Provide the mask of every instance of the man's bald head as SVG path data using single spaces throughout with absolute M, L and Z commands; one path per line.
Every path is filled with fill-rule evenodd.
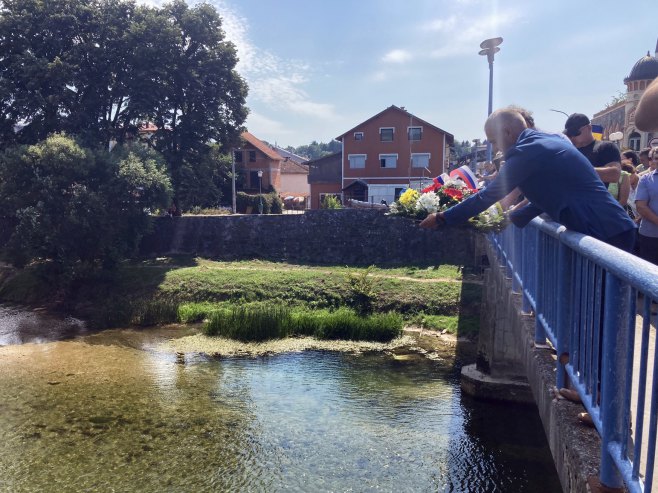
M 490 115 L 485 124 L 485 132 L 489 141 L 498 150 L 504 153 L 515 144 L 521 132 L 527 128 L 527 123 L 523 116 L 518 110 L 512 108 L 498 109 Z

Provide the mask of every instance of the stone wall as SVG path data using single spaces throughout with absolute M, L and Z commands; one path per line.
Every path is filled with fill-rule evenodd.
M 465 227 L 451 227 L 436 231 L 422 230 L 410 219 L 385 215 L 381 211 L 350 209 L 308 211 L 304 214 L 164 217 L 157 219 L 153 233 L 144 238 L 140 252 L 146 256 L 191 255 L 224 260 L 235 260 L 256 258 L 279 261 L 347 265 L 441 263 L 473 266 L 479 264 L 480 235 Z

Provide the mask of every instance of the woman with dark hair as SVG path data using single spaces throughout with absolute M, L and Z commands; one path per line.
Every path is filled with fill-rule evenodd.
M 632 150 L 629 150 L 622 152 L 622 158 L 624 158 L 630 160 L 633 167 L 637 167 L 640 162 L 637 153 Z

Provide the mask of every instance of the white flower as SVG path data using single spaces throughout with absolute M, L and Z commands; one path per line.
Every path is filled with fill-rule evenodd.
M 393 214 L 397 214 L 400 213 L 397 202 L 392 203 L 389 208 L 389 213 Z
M 432 213 L 438 212 L 440 205 L 440 199 L 436 193 L 432 192 L 428 192 L 421 195 L 417 201 L 416 208 L 424 210 L 431 214 Z

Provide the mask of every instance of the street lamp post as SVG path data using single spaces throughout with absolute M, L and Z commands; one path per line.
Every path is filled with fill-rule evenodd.
M 481 50 L 478 55 L 487 56 L 489 67 L 489 88 L 488 111 L 488 117 L 492 112 L 493 82 L 493 65 L 495 53 L 500 51 L 499 45 L 503 42 L 503 37 L 497 37 L 484 40 L 480 45 Z M 487 160 L 492 161 L 492 145 L 487 141 Z
M 231 150 L 232 162 L 232 214 L 236 214 L 237 209 L 236 204 L 236 180 L 235 159 L 235 155 L 236 149 L 232 148 Z
M 561 113 L 568 117 L 570 116 L 565 112 L 560 110 L 554 109 L 548 109 L 551 111 Z
M 609 137 L 608 137 L 610 141 L 615 142 L 618 148 L 622 148 L 620 143 L 623 139 L 624 135 L 623 136 L 623 132 L 618 131 L 609 135 Z
M 262 180 L 263 172 L 262 170 L 258 170 L 259 186 L 259 214 L 263 214 L 262 190 Z

